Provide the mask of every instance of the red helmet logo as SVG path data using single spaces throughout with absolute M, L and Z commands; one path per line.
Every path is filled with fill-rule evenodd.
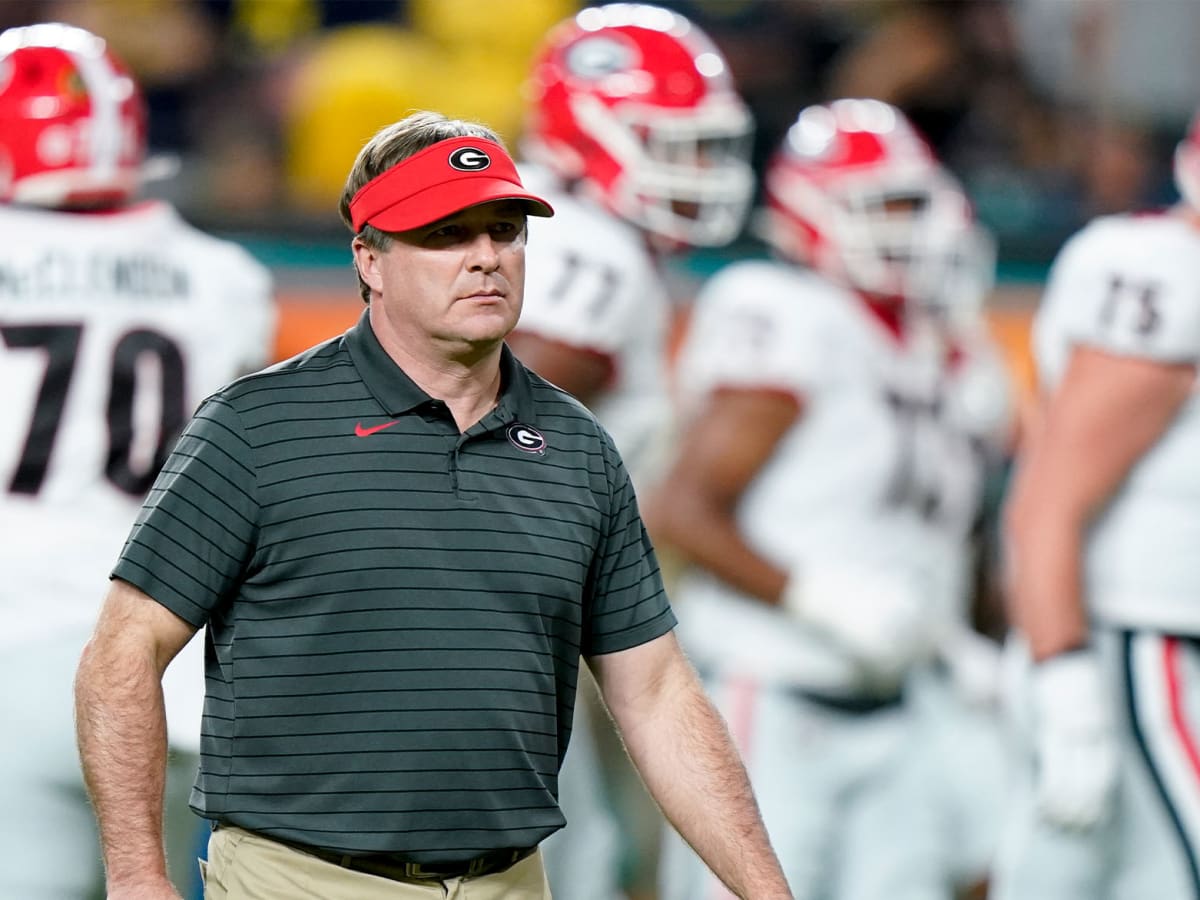
M 580 40 L 569 47 L 564 55 L 565 65 L 572 76 L 587 81 L 597 81 L 614 73 L 631 69 L 637 61 L 637 54 L 635 48 L 626 42 L 618 40 L 612 35 L 598 35 Z

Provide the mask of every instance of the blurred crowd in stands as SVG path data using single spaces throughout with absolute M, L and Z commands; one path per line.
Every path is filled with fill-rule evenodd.
M 1200 32 L 1200 5 L 1190 0 L 662 0 L 700 24 L 724 50 L 758 125 L 754 157 L 760 162 L 802 106 L 842 96 L 874 96 L 906 110 L 966 186 L 984 223 L 998 236 L 1002 264 L 1045 263 L 1069 233 L 1096 214 L 1171 202 L 1170 153 L 1193 108 L 1200 63 L 1189 42 Z M 581 6 L 571 0 L 110 0 L 10 0 L 0 5 L 0 27 L 54 19 L 77 24 L 103 35 L 135 71 L 151 101 L 152 150 L 179 161 L 179 174 L 158 188 L 195 222 L 210 229 L 271 232 L 317 239 L 342 235 L 334 207 L 344 172 L 357 149 L 378 127 L 417 107 L 485 121 L 512 142 L 519 137 L 523 79 L 533 48 L 549 26 Z

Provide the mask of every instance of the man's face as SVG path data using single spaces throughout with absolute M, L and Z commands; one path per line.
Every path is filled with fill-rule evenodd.
M 393 245 L 383 253 L 356 242 L 354 246 L 355 258 L 364 281 L 381 296 L 372 299 L 372 323 L 401 339 L 429 340 L 456 351 L 499 343 L 516 325 L 522 306 L 525 271 L 526 214 L 521 202 L 502 200 L 476 205 L 420 228 L 393 234 Z

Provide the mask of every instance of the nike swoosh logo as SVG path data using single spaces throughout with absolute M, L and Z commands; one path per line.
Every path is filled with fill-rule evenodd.
M 392 420 L 392 421 L 370 427 L 366 427 L 360 422 L 356 424 L 354 432 L 357 437 L 367 437 L 378 432 L 397 424 L 401 420 Z

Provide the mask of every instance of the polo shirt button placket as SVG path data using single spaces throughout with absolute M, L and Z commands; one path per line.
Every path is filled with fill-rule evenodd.
M 458 455 L 458 449 L 457 446 L 450 451 L 448 464 L 451 487 L 456 497 L 460 497 L 459 482 Z
M 466 445 L 470 439 L 468 435 L 462 434 L 451 450 L 449 464 L 451 485 L 456 498 L 460 501 L 475 502 L 478 497 L 462 493 L 460 480 L 461 458 L 465 451 Z

